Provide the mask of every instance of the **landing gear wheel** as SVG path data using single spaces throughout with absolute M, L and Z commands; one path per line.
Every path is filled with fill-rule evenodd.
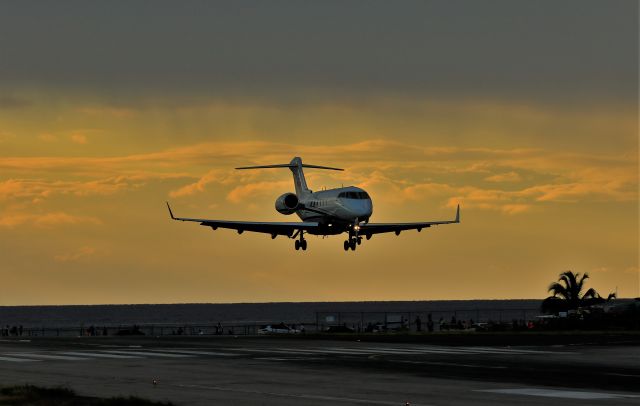
M 300 246 L 304 252 L 305 250 L 306 252 L 307 246 L 307 242 L 306 240 L 302 240 L 301 242 L 300 240 Z
M 349 242 L 350 241 L 346 240 L 344 242 L 344 250 L 347 251 L 349 250 L 350 246 Z
M 351 239 L 349 243 L 349 245 L 352 251 L 354 251 L 356 250 L 357 242 L 356 244 L 356 239 Z
M 299 240 L 295 240 L 294 247 L 295 245 L 295 250 L 299 250 L 300 248 L 300 242 Z
M 360 245 L 361 245 L 362 241 L 362 237 L 358 237 L 357 240 L 357 244 Z

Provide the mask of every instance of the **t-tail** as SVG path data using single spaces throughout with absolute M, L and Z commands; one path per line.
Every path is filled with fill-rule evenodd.
M 306 164 L 303 164 L 300 157 L 294 157 L 289 164 L 283 164 L 267 165 L 244 167 L 239 167 L 234 169 L 251 169 L 274 168 L 288 168 L 292 171 L 296 193 L 299 197 L 311 193 L 311 190 L 308 188 L 304 174 L 303 168 L 311 168 L 333 170 L 337 170 L 341 171 L 344 169 L 330 167 Z

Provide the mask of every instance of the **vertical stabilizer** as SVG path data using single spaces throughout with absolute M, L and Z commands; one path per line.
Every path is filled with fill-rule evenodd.
M 303 164 L 300 157 L 294 157 L 289 164 L 282 164 L 264 165 L 244 167 L 237 167 L 236 169 L 242 170 L 249 169 L 278 168 L 288 168 L 292 171 L 293 175 L 296 193 L 299 197 L 304 196 L 312 192 L 308 187 L 303 172 L 303 168 L 311 168 L 331 170 L 341 171 L 344 169 L 315 165 Z
M 295 188 L 296 194 L 300 197 L 305 195 L 311 193 L 307 185 L 303 170 L 303 166 L 302 161 L 300 157 L 294 157 L 290 163 L 289 167 L 293 174 Z

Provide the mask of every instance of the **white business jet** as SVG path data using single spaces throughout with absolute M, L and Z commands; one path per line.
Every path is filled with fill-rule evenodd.
M 236 230 L 241 235 L 244 231 L 270 234 L 274 240 L 279 234 L 295 240 L 295 250 L 307 250 L 307 240 L 303 237 L 307 234 L 327 236 L 348 233 L 348 239 L 344 241 L 344 251 L 355 250 L 362 242 L 362 235 L 368 240 L 375 234 L 393 232 L 397 235 L 406 230 L 421 230 L 434 225 L 460 223 L 460 209 L 458 204 L 455 220 L 406 223 L 369 223 L 373 208 L 372 201 L 367 192 L 360 188 L 351 186 L 314 192 L 308 188 L 304 177 L 303 168 L 325 169 L 342 171 L 343 169 L 313 165 L 303 164 L 301 158 L 296 157 L 288 164 L 284 164 L 244 167 L 240 167 L 235 169 L 289 168 L 293 174 L 296 193 L 284 193 L 275 202 L 275 209 L 280 213 L 286 215 L 297 214 L 303 222 L 256 222 L 217 220 L 175 217 L 167 201 L 170 216 L 173 220 L 197 222 L 212 229 L 223 228 Z

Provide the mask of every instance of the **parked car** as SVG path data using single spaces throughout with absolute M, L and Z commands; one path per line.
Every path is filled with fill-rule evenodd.
M 325 331 L 325 332 L 332 333 L 351 333 L 355 332 L 355 330 L 344 325 L 335 325 L 333 326 L 329 326 Z
M 300 330 L 293 328 L 289 326 L 284 323 L 280 323 L 276 325 L 264 325 L 258 330 L 258 334 L 297 334 L 301 332 Z

